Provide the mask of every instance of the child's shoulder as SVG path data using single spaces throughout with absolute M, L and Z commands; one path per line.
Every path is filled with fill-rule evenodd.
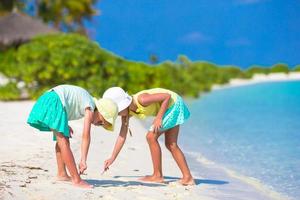
M 139 92 L 134 95 L 139 95 L 143 93 L 153 94 L 160 93 L 176 94 L 176 93 L 168 89 L 162 88 L 153 88 L 149 89 L 146 89 Z
M 58 91 L 66 92 L 67 93 L 71 92 L 72 93 L 85 93 L 89 94 L 89 92 L 85 89 L 79 86 L 73 85 L 63 84 L 65 85 L 59 85 L 53 88 L 53 90 Z

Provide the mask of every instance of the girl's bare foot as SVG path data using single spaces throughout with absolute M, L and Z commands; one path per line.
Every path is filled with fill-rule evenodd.
M 75 183 L 73 184 L 76 186 L 82 188 L 89 189 L 93 188 L 93 185 L 91 185 L 85 181 L 83 180 L 79 181 L 81 182 Z
M 180 183 L 180 184 L 184 186 L 195 185 L 195 182 L 193 178 L 191 177 L 187 178 L 183 178 L 177 181 Z
M 153 182 L 160 183 L 164 183 L 164 181 L 163 177 L 159 176 L 156 176 L 152 175 L 150 176 L 146 176 L 139 179 L 139 180 L 147 182 Z
M 64 181 L 68 182 L 71 181 L 71 177 L 67 175 L 65 176 L 57 176 L 57 181 Z

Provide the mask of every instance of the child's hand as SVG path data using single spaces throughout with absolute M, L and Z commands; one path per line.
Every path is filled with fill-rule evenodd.
M 104 168 L 102 173 L 103 173 L 108 170 L 110 166 L 110 165 L 115 161 L 111 158 L 104 161 Z
M 163 119 L 159 118 L 156 117 L 153 123 L 153 129 L 154 133 L 158 133 L 160 128 L 161 128 L 162 120 Z
M 87 169 L 87 165 L 86 162 L 81 161 L 79 165 L 79 173 L 82 174 L 83 174 L 83 172 Z
M 73 129 L 69 126 L 67 127 L 69 127 L 70 137 L 71 139 L 74 133 Z

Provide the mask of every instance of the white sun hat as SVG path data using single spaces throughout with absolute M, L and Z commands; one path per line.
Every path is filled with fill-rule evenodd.
M 118 111 L 120 112 L 129 106 L 132 101 L 132 97 L 125 92 L 122 88 L 118 87 L 111 87 L 104 92 L 103 97 L 103 98 L 107 98 L 112 100 L 116 103 L 118 107 Z

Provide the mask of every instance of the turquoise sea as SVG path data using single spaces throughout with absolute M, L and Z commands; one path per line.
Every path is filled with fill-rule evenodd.
M 184 149 L 193 152 L 198 152 L 210 161 L 248 177 L 253 177 L 273 190 L 291 197 L 291 199 L 300 199 L 300 92 L 300 81 L 283 82 L 265 83 L 253 85 L 216 90 L 204 95 L 199 99 L 188 102 L 191 113 L 191 117 L 182 128 L 183 134 L 180 135 Z

